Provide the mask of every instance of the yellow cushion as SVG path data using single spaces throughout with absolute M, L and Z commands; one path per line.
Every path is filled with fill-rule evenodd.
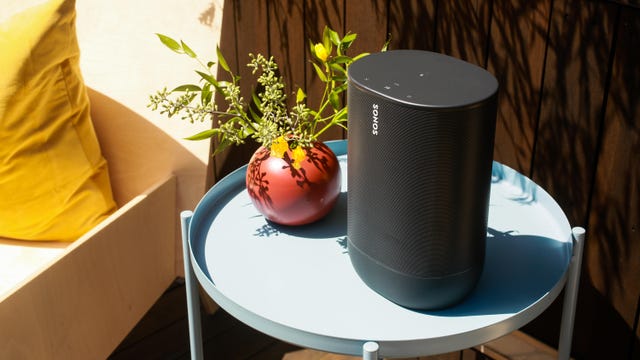
M 10 0 L 7 11 L 0 15 L 0 46 L 2 52 L 0 66 L 0 237 L 28 240 L 72 241 L 94 226 L 115 209 L 106 162 L 102 155 L 91 121 L 88 96 L 79 69 L 79 52 L 75 31 L 75 0 Z

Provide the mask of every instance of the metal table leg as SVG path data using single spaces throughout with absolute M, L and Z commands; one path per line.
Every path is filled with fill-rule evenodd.
M 375 342 L 366 342 L 363 346 L 363 360 L 378 360 L 378 355 L 379 345 Z
M 190 342 L 191 360 L 199 360 L 203 359 L 202 333 L 198 284 L 196 277 L 191 264 L 191 260 L 189 248 L 189 236 L 188 231 L 190 222 L 193 215 L 192 211 L 183 211 L 181 214 L 181 223 L 185 281 L 186 294 L 188 313 L 189 336 Z
M 558 356 L 558 360 L 568 360 L 570 355 L 575 315 L 581 269 L 585 236 L 586 232 L 584 228 L 578 227 L 574 227 L 572 231 L 574 246 L 573 254 L 568 272 L 567 282 L 565 288 L 559 343 Z

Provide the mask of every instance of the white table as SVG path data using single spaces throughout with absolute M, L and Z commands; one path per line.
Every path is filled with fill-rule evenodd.
M 441 311 L 415 311 L 398 306 L 374 292 L 363 283 L 352 268 L 346 248 L 346 141 L 328 143 L 339 156 L 343 173 L 343 192 L 335 208 L 328 217 L 312 225 L 300 227 L 284 227 L 268 223 L 253 207 L 244 188 L 245 167 L 238 169 L 215 185 L 205 196 L 195 210 L 182 212 L 186 282 L 189 312 L 192 359 L 201 359 L 202 351 L 197 281 L 220 306 L 235 317 L 258 330 L 287 342 L 324 351 L 355 355 L 362 354 L 364 358 L 421 356 L 449 352 L 476 346 L 520 328 L 543 312 L 567 284 L 563 315 L 559 356 L 565 360 L 569 355 L 584 233 L 582 228 L 571 229 L 565 215 L 553 199 L 540 186 L 513 170 L 495 162 L 493 168 L 485 267 L 477 288 L 459 305 Z

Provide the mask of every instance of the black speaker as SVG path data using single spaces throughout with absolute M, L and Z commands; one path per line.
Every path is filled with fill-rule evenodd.
M 405 307 L 420 309 L 439 309 L 458 303 L 475 287 L 483 269 L 497 103 L 498 82 L 491 74 L 479 67 L 449 56 L 425 51 L 409 50 L 395 50 L 368 55 L 351 64 L 348 71 L 348 109 L 349 113 L 348 150 L 348 252 L 356 272 L 368 286 L 390 300 Z

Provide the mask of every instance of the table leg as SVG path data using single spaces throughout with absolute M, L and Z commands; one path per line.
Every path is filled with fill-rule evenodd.
M 373 342 L 369 341 L 371 342 L 366 342 L 363 346 L 363 360 L 379 360 L 378 355 L 379 345 L 375 342 Z
M 576 227 L 572 229 L 573 241 L 574 241 L 573 254 L 569 268 L 563 303 L 563 307 L 559 342 L 558 357 L 559 360 L 568 360 L 570 355 L 575 315 L 581 269 L 585 236 L 586 230 L 580 227 Z
M 197 280 L 192 267 L 189 246 L 189 235 L 188 231 L 190 222 L 193 215 L 192 211 L 184 211 L 180 214 L 181 220 L 182 239 L 185 279 L 186 297 L 187 301 L 189 333 L 191 356 L 191 360 L 198 360 L 203 359 L 202 334 L 199 293 Z

